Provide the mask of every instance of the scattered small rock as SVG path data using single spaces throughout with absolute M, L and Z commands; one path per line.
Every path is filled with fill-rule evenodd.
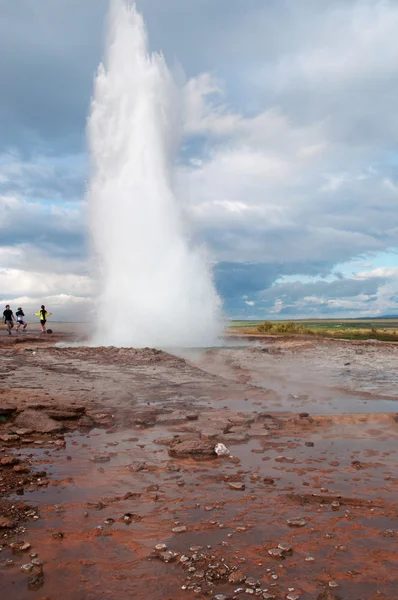
M 330 580 L 328 584 L 330 588 L 336 588 L 338 587 L 338 583 L 336 581 L 332 580 L 331 582 Z
M 268 485 L 272 485 L 275 484 L 275 480 L 273 478 L 269 477 L 265 477 L 263 480 L 264 483 Z
M 306 443 L 305 441 L 305 446 L 310 447 L 314 447 L 314 442 L 308 441 Z
M 11 466 L 16 465 L 20 462 L 18 458 L 16 457 L 4 457 L 0 459 L 0 462 L 1 466 Z
M 303 527 L 307 524 L 306 521 L 302 518 L 295 518 L 293 519 L 289 519 L 287 520 L 287 524 L 291 527 Z
M 237 490 L 241 491 L 245 490 L 245 484 L 241 482 L 229 482 L 229 487 L 234 490 Z
M 281 559 L 285 559 L 285 555 L 282 549 L 278 548 L 272 548 L 268 550 L 268 554 L 273 558 L 280 560 Z
M 175 533 L 182 533 L 187 531 L 187 527 L 185 526 L 179 526 L 172 528 L 172 532 Z
M 155 546 L 155 550 L 159 552 L 163 552 L 167 550 L 167 545 L 163 543 L 160 543 Z
M 6 517 L 1 517 L 0 515 L 0 529 L 11 529 L 15 527 L 16 526 L 16 522 Z
M 178 553 L 168 550 L 167 551 L 161 552 L 158 554 L 158 558 L 164 562 L 168 563 L 171 562 L 172 562 L 177 558 L 178 554 Z
M 246 578 L 246 577 L 242 571 L 238 570 L 231 573 L 228 579 L 229 583 L 233 584 L 237 584 L 245 582 Z
M 105 463 L 110 461 L 111 459 L 112 458 L 108 455 L 95 455 L 89 459 L 93 462 L 100 463 Z
M 393 530 L 389 529 L 382 531 L 382 536 L 385 537 L 389 538 L 397 536 L 396 535 L 396 534 Z
M 16 542 L 10 543 L 9 547 L 15 552 L 22 552 L 27 550 L 31 548 L 31 544 L 27 542 L 22 542 L 24 541 L 20 542 Z
M 280 542 L 278 545 L 278 549 L 282 550 L 285 555 L 290 555 L 293 553 L 293 549 L 292 545 L 286 542 Z
M 219 456 L 226 456 L 230 455 L 230 451 L 228 449 L 225 445 L 221 443 L 217 443 L 214 450 L 218 457 Z
M 296 460 L 293 457 L 279 456 L 275 458 L 276 463 L 277 462 L 283 462 L 292 463 Z

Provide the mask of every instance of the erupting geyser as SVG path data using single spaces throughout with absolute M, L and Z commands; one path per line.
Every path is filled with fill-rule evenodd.
M 214 343 L 221 331 L 220 304 L 208 266 L 198 250 L 190 246 L 186 233 L 182 208 L 173 191 L 173 163 L 179 135 L 179 117 L 180 111 L 178 91 L 162 55 L 148 53 L 146 30 L 142 17 L 126 0 L 111 0 L 108 42 L 104 64 L 99 66 L 88 125 L 88 133 L 91 158 L 91 178 L 88 192 L 91 231 L 95 256 L 98 296 L 94 344 L 99 345 L 132 346 L 139 347 L 202 346 Z

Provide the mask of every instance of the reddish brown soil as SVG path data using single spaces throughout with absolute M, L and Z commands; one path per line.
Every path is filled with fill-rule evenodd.
M 325 590 L 344 600 L 398 599 L 397 430 L 398 347 L 390 344 L 289 339 L 264 341 L 254 346 L 184 352 L 184 358 L 149 349 L 55 347 L 57 341 L 68 341 L 64 336 L 28 336 L 22 340 L 0 336 L 0 460 L 0 518 L 6 526 L 0 529 L 0 588 L 5 599 L 78 600 L 172 599 L 213 597 L 247 599 L 253 596 L 264 598 L 314 600 Z M 218 442 L 226 445 L 232 455 L 219 458 L 210 451 Z M 27 541 L 31 546 L 23 551 L 9 545 Z M 20 568 L 34 559 L 44 564 L 32 564 L 30 574 Z M 291 544 L 292 551 L 277 550 L 278 544 Z M 55 430 L 52 434 L 34 429 L 39 427 Z M 31 419 L 31 428 L 17 425 Z M 155 550 L 157 544 L 168 546 Z

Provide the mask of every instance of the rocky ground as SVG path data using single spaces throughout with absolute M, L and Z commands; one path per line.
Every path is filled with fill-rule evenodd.
M 240 348 L 232 339 L 227 347 L 202 351 L 187 351 L 178 356 L 151 349 L 65 347 L 68 336 L 26 336 L 22 338 L 0 336 L 0 588 L 5 599 L 86 600 L 212 598 L 312 600 L 390 600 L 398 598 L 397 442 L 398 422 L 398 347 L 392 344 L 268 337 Z

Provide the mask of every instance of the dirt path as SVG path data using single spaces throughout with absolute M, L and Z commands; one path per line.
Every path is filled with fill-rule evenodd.
M 19 343 L 1 336 L 0 395 L 0 586 L 3 598 L 52 600 L 213 598 L 316 600 L 324 590 L 330 590 L 329 600 L 391 600 L 398 597 L 398 517 L 397 513 L 398 349 L 394 345 L 302 340 L 265 340 L 255 346 L 184 352 L 182 358 L 150 349 L 55 347 L 62 337 L 41 340 L 33 336 Z M 231 454 L 217 457 L 213 449 L 222 442 Z

